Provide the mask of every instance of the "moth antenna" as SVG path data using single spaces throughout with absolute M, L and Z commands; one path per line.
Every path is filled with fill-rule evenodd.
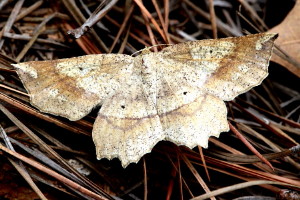
M 170 46 L 174 44 L 156 44 L 158 45 L 154 45 L 149 47 L 145 47 L 145 48 L 135 52 L 132 54 L 130 55 L 132 56 L 140 52 L 144 53 L 142 52 L 148 52 L 151 50 L 148 50 L 154 47 L 161 46 Z

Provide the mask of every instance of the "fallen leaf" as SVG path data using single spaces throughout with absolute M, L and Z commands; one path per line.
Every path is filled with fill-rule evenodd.
M 290 58 L 283 58 L 279 56 L 276 54 L 273 55 L 271 60 L 283 66 L 293 73 L 297 76 L 300 77 L 300 25 L 300 1 L 298 0 L 296 3 L 294 7 L 283 21 L 278 25 L 269 30 L 268 32 L 273 33 L 279 33 L 279 37 L 276 43 L 280 48 L 280 49 L 284 50 Z

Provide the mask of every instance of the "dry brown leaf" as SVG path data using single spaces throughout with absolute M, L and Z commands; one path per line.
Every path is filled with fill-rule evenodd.
M 292 61 L 289 61 L 275 54 L 273 55 L 271 60 L 283 66 L 293 73 L 297 76 L 300 77 L 300 25 L 300 1 L 298 0 L 295 5 L 294 7 L 287 16 L 282 23 L 281 23 L 268 31 L 271 33 L 279 33 L 279 37 L 275 44 L 279 46 L 279 47 L 287 53 L 289 57 L 291 57 Z

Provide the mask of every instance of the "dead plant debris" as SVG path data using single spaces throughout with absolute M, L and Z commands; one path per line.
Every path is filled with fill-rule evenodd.
M 232 1 L 209 0 L 205 1 L 187 0 L 141 1 L 143 0 L 110 1 L 72 0 L 50 1 L 16 0 L 12 1 L 2 0 L 0 4 L 0 123 L 1 127 L 0 152 L 0 199 L 154 199 L 240 199 L 247 196 L 272 199 L 299 199 L 300 181 L 299 174 L 300 166 L 299 161 L 300 121 L 299 60 L 295 53 L 299 45 L 299 35 L 294 34 L 297 30 L 284 32 L 284 37 L 289 39 L 286 45 L 283 40 L 278 45 L 287 62 L 270 63 L 270 75 L 262 85 L 253 89 L 227 105 L 231 131 L 218 138 L 211 138 L 208 149 L 190 149 L 177 146 L 167 142 L 161 142 L 137 164 L 131 164 L 124 170 L 117 159 L 97 161 L 91 138 L 92 125 L 96 115 L 96 111 L 81 120 L 74 122 L 39 112 L 29 104 L 28 96 L 14 70 L 11 64 L 24 61 L 66 58 L 88 54 L 111 53 L 121 53 L 130 55 L 145 47 L 154 46 L 151 50 L 159 51 L 166 46 L 158 44 L 173 44 L 191 40 L 244 35 L 246 29 L 249 33 L 266 32 L 272 27 L 281 23 L 281 27 L 296 27 L 300 13 L 295 11 L 289 15 L 289 20 L 283 20 L 294 6 L 294 1 L 240 0 Z M 74 34 L 78 39 L 73 38 L 68 32 Z M 299 9 L 298 0 L 294 9 Z M 279 37 L 284 28 L 280 28 Z

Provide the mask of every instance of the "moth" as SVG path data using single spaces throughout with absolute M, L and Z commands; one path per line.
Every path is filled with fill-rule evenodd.
M 236 96 L 249 90 L 253 87 L 259 85 L 268 74 L 268 67 L 275 39 L 279 35 L 270 33 L 261 33 L 246 36 L 185 42 L 167 47 L 160 52 L 143 54 L 134 57 L 122 54 L 101 54 L 47 61 L 34 61 L 21 63 L 13 65 L 30 96 L 31 104 L 43 112 L 64 117 L 72 121 L 81 119 L 97 106 L 101 106 L 93 127 L 92 133 L 98 159 L 105 158 L 111 159 L 116 157 L 120 159 L 123 167 L 133 162 L 138 162 L 143 155 L 150 152 L 157 143 L 162 140 L 170 141 L 178 145 L 184 145 L 190 148 L 197 146 L 207 147 L 209 137 L 214 136 L 218 137 L 220 133 L 228 131 L 227 110 L 224 101 L 233 100 Z

